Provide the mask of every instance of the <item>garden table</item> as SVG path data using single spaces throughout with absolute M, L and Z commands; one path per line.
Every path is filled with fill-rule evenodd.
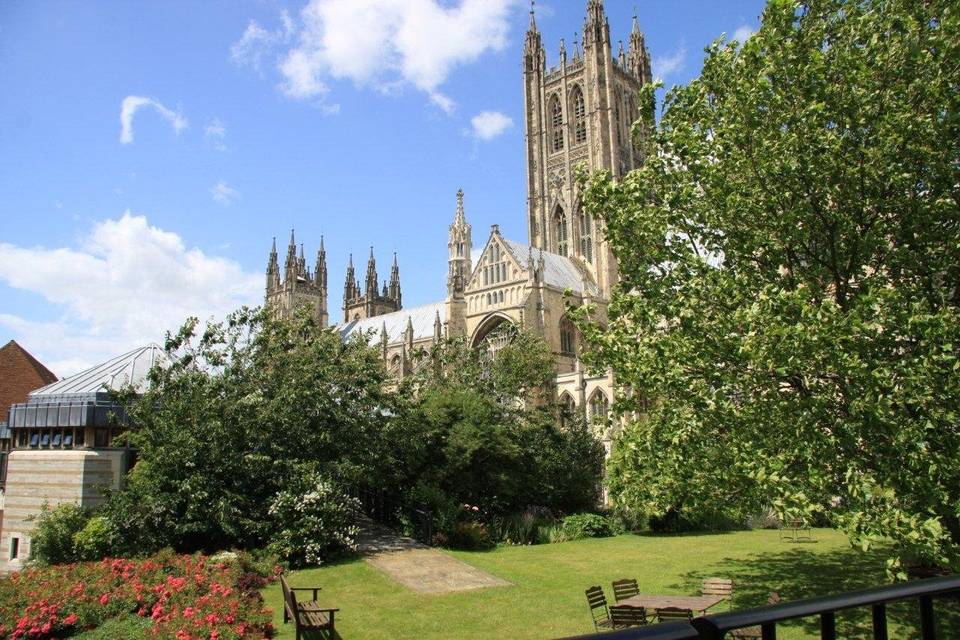
M 725 600 L 724 596 L 682 596 L 645 594 L 641 593 L 630 597 L 610 606 L 610 608 L 643 608 L 652 613 L 655 609 L 674 608 L 687 609 L 697 613 L 704 613 L 708 609 Z

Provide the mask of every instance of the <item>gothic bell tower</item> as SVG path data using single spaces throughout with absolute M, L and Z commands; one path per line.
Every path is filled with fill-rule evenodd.
M 640 148 L 631 141 L 630 126 L 640 117 L 638 93 L 643 85 L 651 82 L 650 59 L 635 16 L 633 22 L 627 54 L 621 44 L 617 56 L 613 54 L 609 25 L 601 0 L 589 0 L 581 44 L 574 36 L 572 56 L 568 57 L 565 42 L 561 40 L 557 65 L 548 69 L 541 37 L 531 10 L 523 57 L 528 189 L 528 232 L 531 245 L 576 260 L 594 278 L 605 298 L 618 280 L 617 265 L 603 233 L 602 223 L 583 211 L 575 182 L 576 167 L 583 163 L 588 171 L 609 170 L 616 180 L 641 163 Z

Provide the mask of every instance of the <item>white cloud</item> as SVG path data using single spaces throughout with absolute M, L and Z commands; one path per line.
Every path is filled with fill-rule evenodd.
M 329 93 L 330 79 L 349 79 L 357 85 L 388 91 L 399 86 L 412 86 L 426 93 L 432 103 L 448 113 L 453 112 L 456 103 L 439 89 L 455 67 L 473 62 L 486 52 L 503 50 L 507 44 L 509 10 L 516 4 L 515 0 L 460 0 L 456 3 L 433 0 L 310 0 L 300 13 L 301 23 L 295 45 L 282 52 L 278 66 L 281 77 L 280 89 L 289 97 L 299 99 L 322 98 Z M 253 66 L 257 58 L 248 53 L 254 45 L 276 47 L 280 40 L 253 22 L 231 50 L 234 61 Z
M 217 118 L 215 118 L 206 125 L 204 132 L 204 136 L 213 146 L 217 151 L 225 151 L 227 147 L 225 146 L 226 126 Z
M 653 74 L 656 78 L 663 79 L 677 72 L 682 71 L 685 65 L 687 53 L 686 45 L 682 43 L 679 49 L 673 55 L 654 58 L 652 62 Z
M 38 294 L 61 311 L 60 318 L 40 323 L 12 314 L 0 314 L 0 324 L 13 332 L 15 338 L 62 377 L 149 342 L 160 342 L 167 330 L 176 330 L 188 316 L 221 317 L 241 305 L 261 303 L 262 275 L 247 272 L 235 261 L 206 254 L 198 248 L 187 248 L 179 235 L 150 225 L 145 217 L 125 212 L 121 218 L 96 222 L 91 233 L 75 247 L 50 248 L 22 247 L 0 242 L 0 280 L 13 288 Z
M 235 189 L 228 186 L 222 179 L 209 190 L 214 201 L 224 206 L 228 206 L 240 199 L 240 193 Z
M 258 72 L 262 71 L 264 58 L 273 53 L 276 47 L 289 41 L 295 31 L 294 21 L 285 9 L 281 13 L 281 28 L 274 30 L 268 30 L 259 25 L 255 20 L 251 20 L 240 39 L 231 46 L 230 51 L 231 58 L 239 67 L 248 66 Z
M 173 111 L 166 107 L 156 99 L 132 95 L 124 98 L 121 105 L 120 119 L 121 127 L 120 141 L 123 145 L 132 143 L 134 138 L 133 125 L 133 119 L 137 111 L 143 107 L 148 106 L 152 107 L 165 119 L 170 123 L 177 135 L 188 126 L 188 121 L 182 114 Z
M 497 137 L 513 126 L 513 122 L 511 118 L 502 113 L 494 111 L 484 111 L 475 116 L 471 120 L 471 124 L 473 128 L 473 135 L 477 138 L 481 140 L 487 141 Z

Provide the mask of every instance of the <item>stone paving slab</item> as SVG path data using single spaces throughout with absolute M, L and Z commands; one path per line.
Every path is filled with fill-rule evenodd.
M 436 549 L 425 546 L 409 538 L 401 537 L 381 527 L 368 526 L 360 536 L 358 547 L 368 563 L 384 572 L 395 581 L 418 593 L 437 594 L 491 587 L 510 586 L 511 583 L 476 568 Z

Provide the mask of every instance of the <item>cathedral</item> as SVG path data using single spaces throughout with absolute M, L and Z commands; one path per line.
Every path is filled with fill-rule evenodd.
M 601 319 L 619 275 L 616 260 L 606 240 L 602 223 L 581 208 L 575 177 L 576 166 L 583 164 L 590 171 L 607 170 L 617 179 L 641 163 L 640 151 L 631 138 L 630 125 L 640 117 L 639 89 L 651 81 L 650 57 L 635 16 L 626 52 L 621 42 L 615 55 L 602 0 L 589 0 L 582 37 L 569 56 L 562 40 L 557 65 L 549 68 L 532 9 L 525 39 L 523 61 L 527 182 L 527 243 L 505 238 L 494 224 L 486 238 L 474 238 L 461 191 L 456 193 L 456 208 L 449 229 L 445 299 L 413 308 L 403 308 L 398 261 L 394 254 L 389 281 L 379 279 L 374 252 L 370 252 L 362 289 L 356 276 L 352 256 L 347 267 L 340 321 L 334 325 L 344 339 L 361 333 L 378 348 L 390 374 L 400 379 L 421 365 L 413 354 L 448 336 L 466 336 L 475 348 L 494 349 L 508 332 L 496 330 L 511 326 L 532 330 L 544 338 L 557 356 L 556 388 L 559 400 L 571 411 L 583 412 L 609 443 L 609 410 L 617 387 L 611 373 L 589 373 L 578 358 L 579 341 L 575 327 L 565 315 L 566 305 L 594 303 Z M 266 304 L 281 314 L 287 314 L 305 304 L 325 327 L 329 324 L 326 256 L 322 238 L 313 272 L 309 269 L 292 233 L 282 275 L 275 243 L 269 257 L 266 279 Z

